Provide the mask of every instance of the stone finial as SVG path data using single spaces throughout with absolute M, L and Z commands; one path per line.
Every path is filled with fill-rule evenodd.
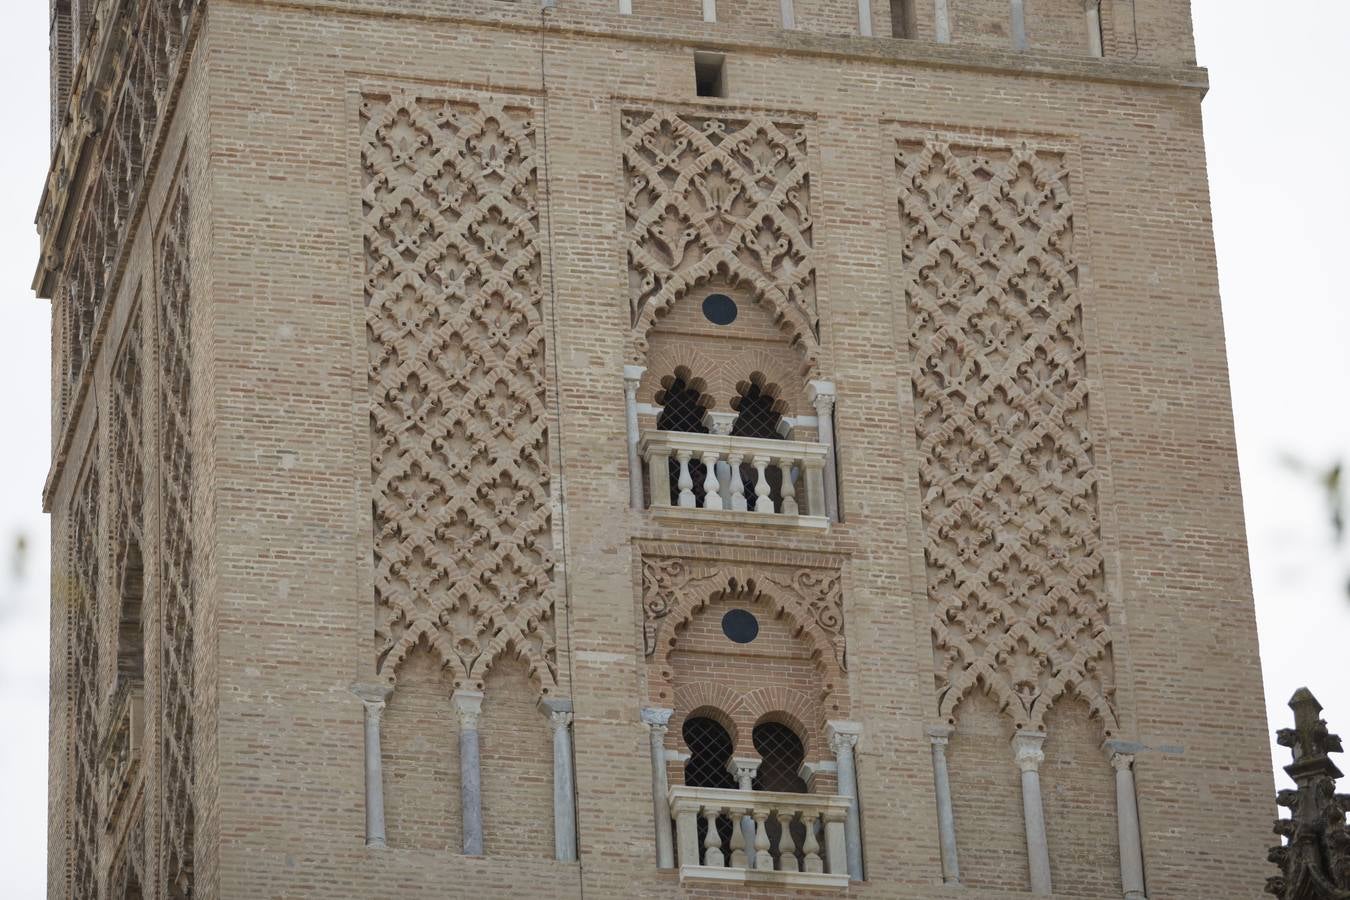
M 1321 716 L 1322 706 L 1307 688 L 1300 688 L 1288 702 L 1296 720 L 1293 728 L 1279 729 L 1276 742 L 1290 749 L 1294 761 L 1284 769 L 1297 785 L 1294 790 L 1280 790 L 1276 802 L 1291 811 L 1290 818 L 1276 819 L 1274 832 L 1286 841 L 1270 850 L 1267 858 L 1281 869 L 1281 875 L 1268 878 L 1265 891 L 1284 900 L 1350 900 L 1350 831 L 1345 820 L 1350 807 L 1350 795 L 1336 794 L 1336 781 L 1342 774 L 1329 755 L 1343 752 L 1340 737 L 1331 733 Z

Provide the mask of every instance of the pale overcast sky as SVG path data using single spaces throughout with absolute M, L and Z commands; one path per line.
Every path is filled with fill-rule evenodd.
M 1333 729 L 1350 736 L 1350 605 L 1343 587 L 1350 574 L 1350 554 L 1335 551 L 1321 496 L 1279 462 L 1282 453 L 1320 464 L 1350 452 L 1350 295 L 1344 283 L 1350 233 L 1350 180 L 1341 169 L 1350 150 L 1350 5 L 1302 0 L 1195 0 L 1193 6 L 1200 62 L 1211 70 L 1212 88 L 1204 107 L 1218 251 L 1269 713 L 1282 726 L 1289 718 L 1283 702 L 1304 683 L 1320 696 Z M 28 290 L 37 253 L 33 217 L 47 165 L 47 5 L 43 0 L 6 2 L 0 44 L 0 82 L 8 86 L 7 135 L 0 144 L 0 166 L 8 185 L 0 215 L 0 380 L 6 440 L 0 444 L 0 769 L 0 894 L 17 899 L 44 896 L 48 586 L 48 526 L 39 498 L 49 459 L 49 307 Z M 14 552 L 20 535 L 29 542 L 26 556 Z

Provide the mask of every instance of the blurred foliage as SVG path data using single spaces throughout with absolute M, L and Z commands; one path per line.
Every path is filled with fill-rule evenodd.
M 1328 464 L 1310 464 L 1291 455 L 1285 455 L 1282 460 L 1285 466 L 1314 485 L 1323 498 L 1336 550 L 1343 553 L 1347 548 L 1346 513 L 1348 502 L 1348 484 L 1345 477 L 1345 463 L 1341 460 L 1334 460 Z M 1350 597 L 1350 572 L 1346 572 L 1345 591 Z

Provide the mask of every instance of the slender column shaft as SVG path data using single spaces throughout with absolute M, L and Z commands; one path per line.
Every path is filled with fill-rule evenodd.
M 364 761 L 365 783 L 365 843 L 367 847 L 382 848 L 387 847 L 382 774 L 381 721 L 386 701 L 392 690 L 392 686 L 385 684 L 361 684 L 353 687 L 353 692 L 362 700 L 364 709 Z
M 1014 50 L 1025 50 L 1028 46 L 1025 19 L 1025 5 L 1024 0 L 1011 0 L 1011 27 Z
M 794 0 L 780 0 L 780 6 L 782 25 L 783 29 L 795 29 L 795 15 Z
M 826 514 L 832 521 L 838 521 L 839 517 L 837 489 L 836 460 L 836 449 L 833 422 L 833 414 L 836 398 L 836 389 L 832 382 L 818 380 L 810 382 L 808 389 L 810 400 L 817 413 L 817 428 L 820 442 L 827 447 L 823 477 Z M 821 514 L 813 509 L 810 514 L 817 515 Z
M 937 42 L 947 43 L 951 42 L 949 6 L 948 0 L 934 0 L 935 28 L 935 38 Z
M 827 723 L 827 734 L 831 748 L 836 756 L 837 773 L 840 795 L 849 798 L 850 803 L 844 824 L 848 870 L 851 880 L 863 880 L 864 874 L 861 840 L 860 814 L 854 750 L 861 733 L 861 725 L 855 722 L 831 721 Z
M 939 843 L 944 884 L 960 884 L 960 878 L 951 794 L 945 749 L 954 730 L 949 724 L 930 727 L 927 732 L 931 743 L 939 832 Z
M 483 697 L 482 692 L 462 690 L 454 691 L 452 702 L 459 716 L 460 724 L 459 742 L 460 756 L 462 836 L 462 851 L 464 855 L 483 856 L 483 826 L 481 804 L 480 748 L 478 725 Z
M 644 366 L 625 365 L 624 374 L 630 491 L 630 504 L 633 509 L 641 509 L 643 505 L 642 469 L 639 452 L 640 434 L 636 396 L 640 380 L 646 370 Z M 626 10 L 621 7 L 620 14 L 631 14 L 631 0 L 622 0 L 630 7 Z
M 1133 768 L 1135 757 L 1132 753 L 1121 752 L 1119 744 L 1109 740 L 1103 747 L 1114 770 L 1115 779 L 1122 888 L 1124 900 L 1147 900 L 1145 887 L 1143 858 L 1138 813 L 1136 785 Z
M 619 11 L 621 15 L 632 15 L 632 0 L 619 0 Z
M 703 0 L 703 18 L 705 22 L 713 23 L 717 22 L 716 0 Z
M 673 709 L 657 708 L 644 708 L 641 712 L 642 721 L 649 727 L 650 752 L 652 771 L 653 816 L 656 833 L 657 861 L 658 868 L 665 869 L 673 868 L 675 864 L 667 781 L 664 739 Z M 691 862 L 682 857 L 682 864 L 696 865 L 698 858 L 696 848 Z M 687 852 L 683 840 L 681 846 L 682 853 Z
M 737 779 L 738 789 L 745 792 L 753 792 L 753 781 L 756 776 L 762 760 L 757 758 L 742 757 L 734 757 L 728 763 L 727 770 Z M 742 815 L 740 825 L 746 848 L 756 848 L 756 821 L 749 815 Z M 761 868 L 757 854 L 751 851 L 748 855 L 749 868 Z M 772 862 L 767 868 L 772 869 Z
M 571 736 L 571 728 L 573 717 L 571 701 L 566 699 L 551 699 L 540 702 L 541 710 L 547 715 L 552 733 L 553 753 L 553 793 L 555 848 L 555 858 L 560 861 L 573 862 L 577 860 L 577 843 L 573 759 Z
M 1090 0 L 1085 10 L 1086 14 L 1090 54 L 1095 57 L 1104 57 L 1103 39 L 1101 23 L 1101 0 Z
M 1039 778 L 1039 766 L 1044 759 L 1043 745 L 1046 734 L 1037 732 L 1024 732 L 1015 736 L 1012 741 L 1016 763 L 1021 771 L 1024 817 L 1032 893 L 1049 896 L 1052 892 L 1048 848 Z
M 858 0 L 859 32 L 861 36 L 872 36 L 873 33 L 871 7 L 871 0 Z

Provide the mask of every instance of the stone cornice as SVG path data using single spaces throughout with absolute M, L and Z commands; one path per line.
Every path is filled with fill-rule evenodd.
M 547 19 L 550 33 L 705 49 L 758 51 L 775 54 L 789 53 L 891 64 L 978 71 L 1011 75 L 1168 88 L 1206 92 L 1209 86 L 1208 70 L 1194 65 L 1165 65 L 1080 56 L 1061 56 L 1026 51 L 1002 50 L 929 41 L 857 36 L 835 36 L 777 29 L 747 28 L 728 29 L 726 25 L 639 16 L 599 15 L 573 10 L 561 4 L 549 8 Z M 415 21 L 478 25 L 516 31 L 539 29 L 541 14 L 534 3 L 504 4 L 490 0 L 461 0 L 455 13 L 431 8 L 395 10 L 363 0 L 211 0 L 241 6 L 264 6 L 335 13 L 364 18 L 406 19 Z

